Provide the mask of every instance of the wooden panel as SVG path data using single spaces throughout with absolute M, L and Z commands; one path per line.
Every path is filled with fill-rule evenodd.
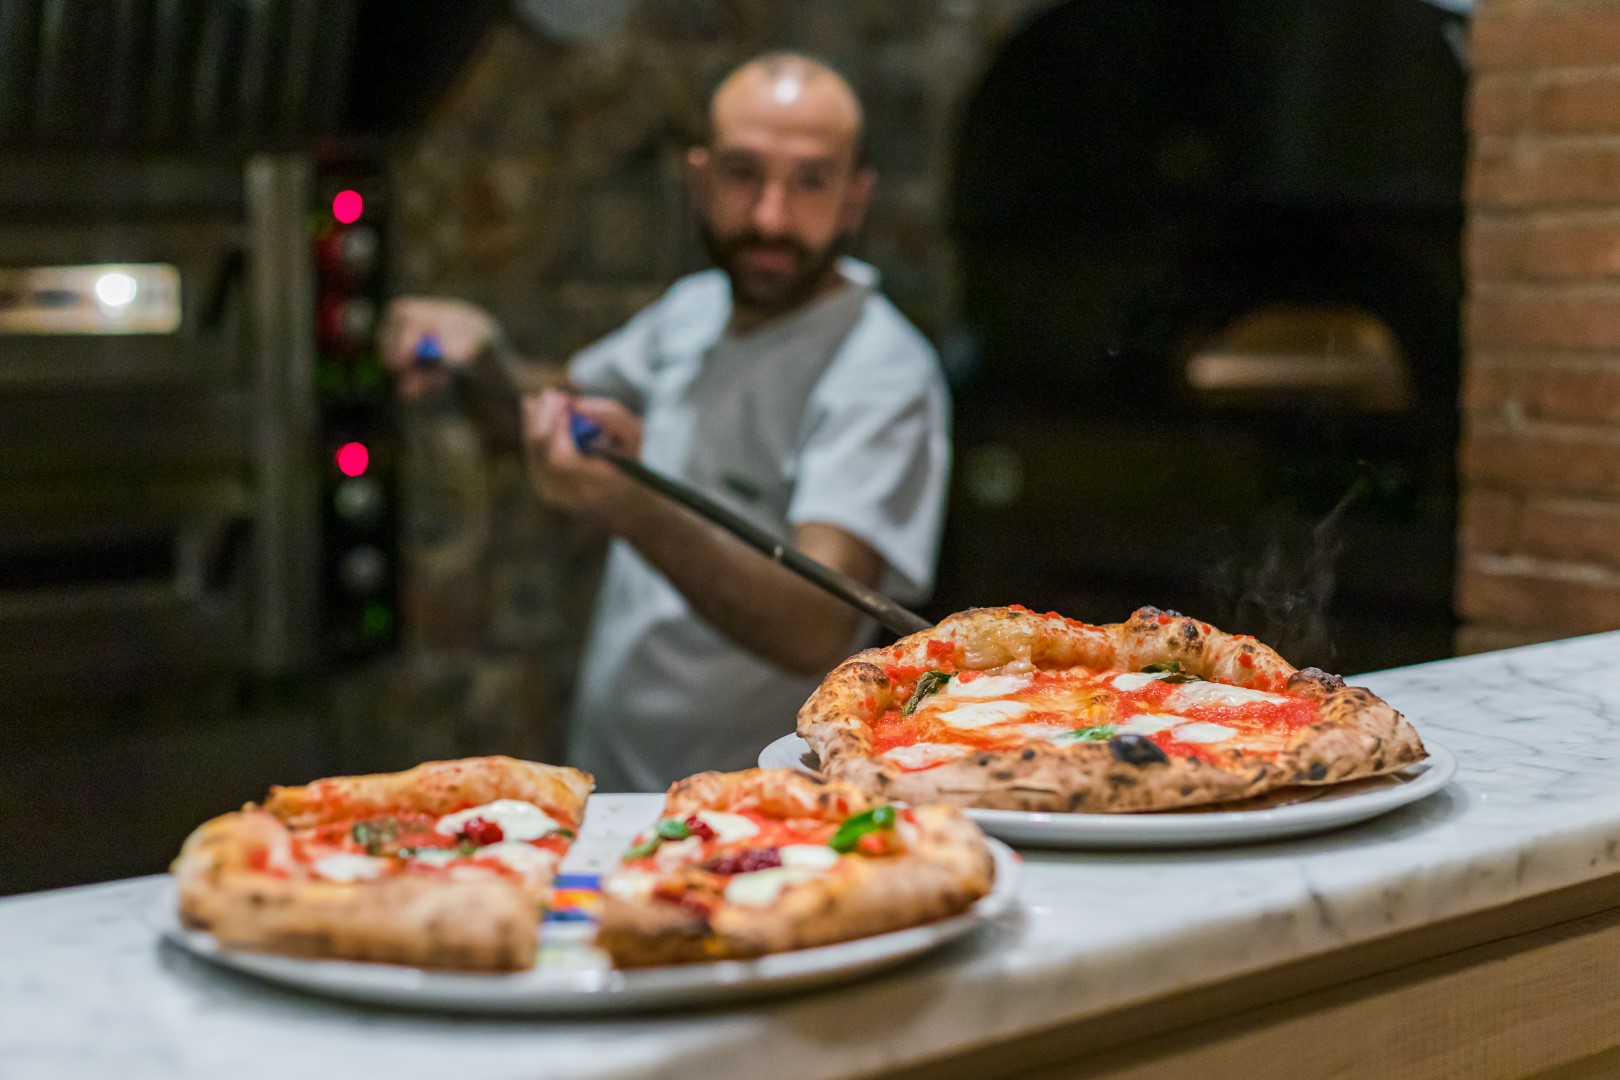
M 896 1073 L 890 1079 L 1149 1080 L 1191 1077 L 1207 1080 L 1286 1076 L 1293 1080 L 1357 1077 L 1451 1077 L 1484 1080 L 1527 1077 L 1620 1046 L 1620 875 L 1152 1002 Z

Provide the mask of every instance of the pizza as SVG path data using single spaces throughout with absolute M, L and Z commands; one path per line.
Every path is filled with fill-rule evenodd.
M 226 946 L 294 955 L 388 962 L 434 968 L 507 971 L 533 965 L 540 922 L 558 865 L 580 825 L 593 778 L 582 771 L 499 757 L 426 763 L 404 772 L 322 779 L 300 787 L 274 787 L 262 806 L 251 804 L 202 824 L 189 836 L 172 868 L 178 884 L 181 923 L 210 932 Z
M 1372 693 L 1315 668 L 1297 670 L 1271 649 L 1247 635 L 1234 635 L 1174 612 L 1142 607 L 1126 623 L 1095 625 L 1015 606 L 964 611 L 886 648 L 866 650 L 842 664 L 825 679 L 798 714 L 798 732 L 819 755 L 823 775 L 852 784 L 875 798 L 1030 811 L 1135 812 L 1190 807 L 1246 799 L 1288 786 L 1334 784 L 1402 769 L 1426 756 L 1420 737 L 1402 715 Z
M 991 891 L 994 874 L 993 858 L 978 827 L 952 806 L 906 806 L 871 796 L 851 786 L 783 770 L 758 769 L 732 773 L 703 772 L 672 785 L 658 821 L 637 837 L 617 868 L 605 875 L 597 942 L 620 968 L 751 957 L 837 942 L 913 926 L 957 914 Z

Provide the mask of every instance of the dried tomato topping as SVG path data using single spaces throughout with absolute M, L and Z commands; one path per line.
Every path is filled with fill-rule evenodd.
M 714 841 L 717 835 L 711 826 L 699 819 L 695 814 L 685 819 L 684 823 L 692 836 L 696 836 L 705 841 Z
M 719 856 L 706 862 L 703 868 L 713 873 L 724 875 L 732 875 L 779 867 L 782 863 L 779 848 L 753 848 Z
M 952 642 L 940 640 L 929 640 L 926 645 L 926 655 L 931 658 L 950 658 L 954 653 L 955 647 Z
M 498 823 L 479 817 L 474 817 L 467 820 L 460 831 L 459 835 L 469 841 L 480 846 L 485 846 L 501 842 L 504 838 L 504 831 Z

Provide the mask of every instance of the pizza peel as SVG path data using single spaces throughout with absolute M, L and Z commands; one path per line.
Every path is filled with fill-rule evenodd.
M 582 453 L 606 461 L 640 485 L 688 509 L 838 599 L 870 617 L 899 637 L 929 629 L 933 623 L 845 574 L 810 557 L 695 488 L 650 469 L 637 460 L 607 446 L 602 427 L 575 412 L 570 415 L 571 434 Z

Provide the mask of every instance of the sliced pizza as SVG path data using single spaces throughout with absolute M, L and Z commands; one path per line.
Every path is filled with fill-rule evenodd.
M 274 787 L 262 806 L 252 804 L 204 823 L 189 836 L 173 866 L 183 925 L 209 931 L 224 945 L 267 952 L 473 970 L 510 970 L 530 966 L 536 956 L 538 927 L 558 865 L 580 825 L 592 778 L 578 770 L 496 756 L 424 764 L 405 772 L 322 779 L 301 787 Z
M 823 775 L 851 783 L 874 797 L 1014 810 L 1092 812 L 1152 811 L 1242 800 L 1287 786 L 1339 783 L 1404 768 L 1426 756 L 1419 736 L 1403 717 L 1374 694 L 1314 668 L 1297 670 L 1253 637 L 1227 634 L 1195 619 L 1151 608 L 1140 609 L 1125 623 L 1096 626 L 1015 606 L 964 611 L 888 647 L 861 652 L 831 673 L 799 712 L 798 732 L 819 755 Z
M 994 878 L 993 858 L 979 829 L 956 809 L 942 806 L 907 806 L 871 797 L 848 785 L 819 780 L 789 770 L 755 770 L 733 773 L 702 773 L 677 783 L 669 790 L 661 818 L 627 850 L 619 867 L 605 876 L 597 943 L 623 968 L 758 956 L 841 941 L 914 926 L 959 913 L 989 892 Z

